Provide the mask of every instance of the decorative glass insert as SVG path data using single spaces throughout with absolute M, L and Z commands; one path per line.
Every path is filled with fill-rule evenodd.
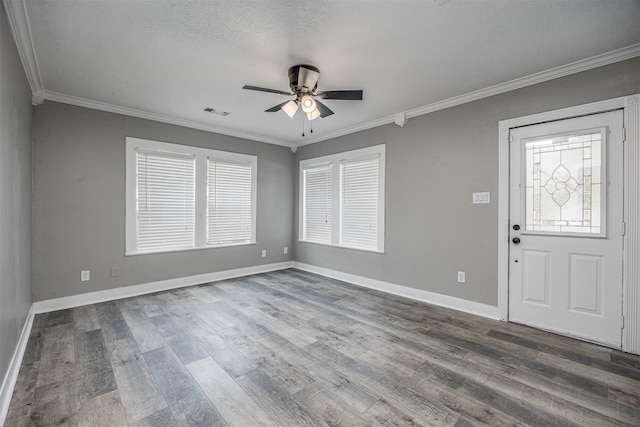
M 525 215 L 525 231 L 557 233 L 604 234 L 604 218 L 602 218 L 605 187 L 603 183 L 604 169 L 604 143 L 603 138 L 604 130 L 589 130 L 584 132 L 524 141 L 526 186 Z

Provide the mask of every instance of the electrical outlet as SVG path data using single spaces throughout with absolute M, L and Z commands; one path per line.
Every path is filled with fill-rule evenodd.
M 288 254 L 288 247 L 285 246 L 284 249 L 284 254 Z
M 110 270 L 110 277 L 118 277 L 119 272 L 119 268 L 117 267 L 111 267 Z
M 81 271 L 81 281 L 89 281 L 90 279 L 90 271 L 88 270 L 84 270 L 86 271 Z
M 465 272 L 458 271 L 457 274 L 457 281 L 460 283 L 465 283 L 466 281 Z
M 262 257 L 266 257 L 267 255 L 267 251 L 263 249 L 262 252 Z

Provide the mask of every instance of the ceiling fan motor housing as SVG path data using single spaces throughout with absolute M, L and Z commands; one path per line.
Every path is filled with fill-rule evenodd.
M 288 73 L 291 91 L 297 94 L 304 93 L 313 93 L 317 88 L 319 69 L 313 66 L 304 64 L 302 65 L 296 65 L 289 68 Z M 315 78 L 307 79 L 311 82 L 313 87 L 308 87 L 305 83 L 305 76 L 309 76 L 309 74 L 315 76 Z M 308 73 L 307 70 L 312 71 L 312 73 Z

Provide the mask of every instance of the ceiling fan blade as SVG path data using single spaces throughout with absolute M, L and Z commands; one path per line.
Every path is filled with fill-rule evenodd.
M 246 85 L 242 87 L 244 89 L 257 91 L 273 93 L 290 96 L 295 94 L 288 92 L 272 89 L 259 87 L 255 86 Z
M 315 94 L 316 97 L 321 99 L 344 100 L 363 100 L 363 90 L 337 90 L 335 91 L 326 91 Z
M 319 109 L 320 113 L 320 117 L 323 118 L 334 114 L 334 112 L 325 105 L 320 102 L 316 100 L 317 108 Z
M 320 73 L 317 71 L 307 68 L 301 65 L 299 69 L 298 82 L 298 87 L 301 88 L 306 87 L 309 93 L 316 89 Z
M 265 112 L 276 112 L 281 110 L 283 106 L 285 106 L 290 101 L 286 101 L 273 107 L 269 109 L 265 110 Z

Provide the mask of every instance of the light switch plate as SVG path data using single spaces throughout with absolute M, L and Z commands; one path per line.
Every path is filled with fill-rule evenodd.
M 489 204 L 490 202 L 490 192 L 476 192 L 478 193 L 473 193 L 473 204 Z

